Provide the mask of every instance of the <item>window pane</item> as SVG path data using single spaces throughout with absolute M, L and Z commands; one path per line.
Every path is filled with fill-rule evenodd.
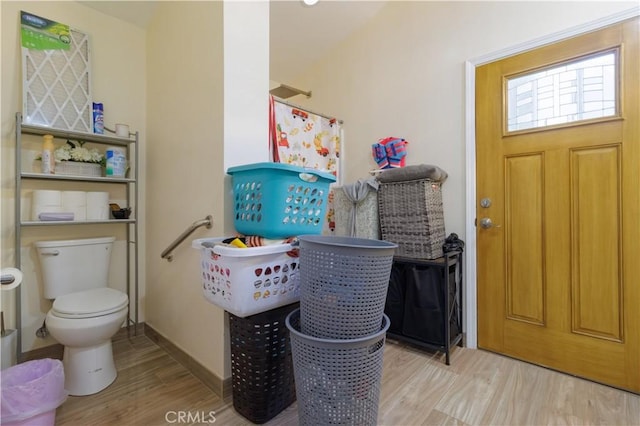
M 515 131 L 567 123 L 616 115 L 616 86 L 616 52 L 611 51 L 564 64 L 530 74 L 522 75 L 507 80 L 507 131 Z

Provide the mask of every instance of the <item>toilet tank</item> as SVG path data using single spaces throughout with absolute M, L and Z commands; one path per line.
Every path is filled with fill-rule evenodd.
M 112 248 L 115 237 L 53 241 L 41 241 L 35 243 L 41 267 L 44 291 L 44 298 L 53 299 L 63 295 L 79 291 L 103 287 L 107 287 L 109 267 Z

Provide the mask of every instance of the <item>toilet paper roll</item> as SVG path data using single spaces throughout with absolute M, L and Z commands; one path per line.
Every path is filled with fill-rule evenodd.
M 76 221 L 83 221 L 87 219 L 87 211 L 86 206 L 73 206 L 69 207 L 65 207 L 63 212 L 68 212 L 73 213 L 73 220 Z
M 64 212 L 74 212 L 74 220 L 79 221 L 86 220 L 87 208 L 87 193 L 84 191 L 62 191 L 62 206 Z
M 118 137 L 122 137 L 127 138 L 129 137 L 129 126 L 126 124 L 115 124 L 115 132 Z
M 32 221 L 36 221 L 40 220 L 38 216 L 42 213 L 59 213 L 63 212 L 62 206 L 44 205 L 33 205 L 32 208 Z
M 0 276 L 2 277 L 2 283 L 6 279 L 11 280 L 9 279 L 14 278 L 12 282 L 8 284 L 2 284 L 1 287 L 2 291 L 15 289 L 17 287 L 21 284 L 23 278 L 23 274 L 19 269 L 15 268 L 2 268 L 0 272 Z
M 87 193 L 84 191 L 62 191 L 62 206 L 63 208 L 75 206 L 85 206 L 86 208 L 87 202 Z
M 57 190 L 33 190 L 33 205 L 43 205 L 58 206 L 62 206 L 62 192 Z
M 86 220 L 109 220 L 109 192 L 87 192 L 86 197 L 87 201 L 86 210 Z

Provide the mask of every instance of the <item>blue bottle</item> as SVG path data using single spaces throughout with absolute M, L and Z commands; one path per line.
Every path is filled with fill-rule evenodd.
M 103 104 L 93 102 L 93 132 L 97 134 L 104 134 L 104 115 Z

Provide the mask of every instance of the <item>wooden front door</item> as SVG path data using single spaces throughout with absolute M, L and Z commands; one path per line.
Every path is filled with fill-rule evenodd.
M 476 71 L 477 242 L 478 310 L 478 347 L 624 389 L 640 392 L 640 58 L 640 20 L 635 18 L 609 27 L 481 66 Z M 547 90 L 543 86 L 550 81 L 535 81 L 537 96 L 529 97 L 526 86 L 511 94 L 507 92 L 508 82 L 515 78 L 567 65 L 566 70 L 571 70 L 574 63 L 602 56 L 611 56 L 616 64 L 602 72 L 616 81 L 614 86 L 604 90 L 606 99 L 613 100 L 603 118 L 584 113 L 577 121 L 561 123 L 567 118 L 550 118 L 545 125 L 527 129 L 521 122 L 544 118 L 546 107 L 575 116 L 575 109 L 590 111 L 589 97 L 600 80 L 589 70 L 567 77 L 570 72 L 554 77 L 559 80 Z M 507 112 L 511 106 L 514 114 L 535 110 L 534 114 L 514 119 L 510 130 Z

